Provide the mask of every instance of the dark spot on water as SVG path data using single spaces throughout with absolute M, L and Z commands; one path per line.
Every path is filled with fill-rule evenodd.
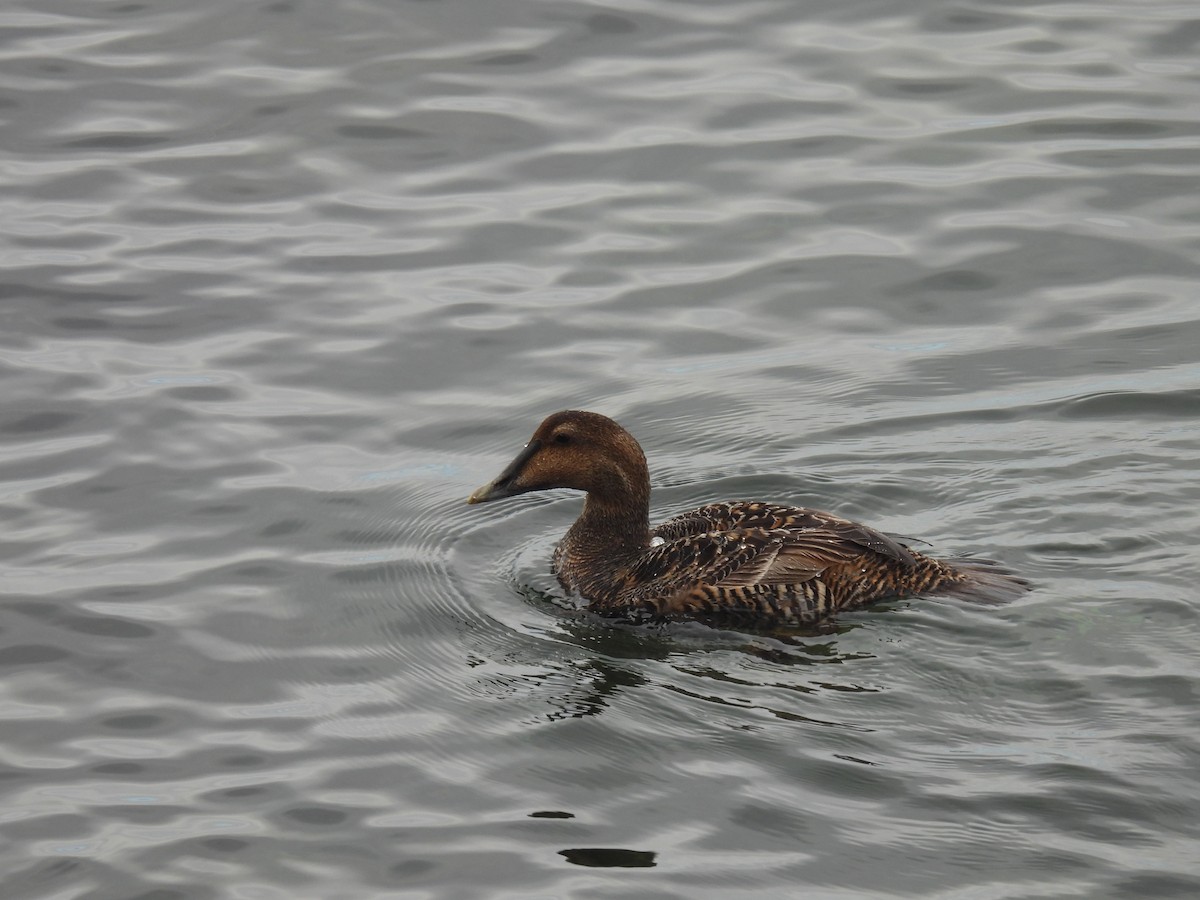
M 635 32 L 636 24 L 628 18 L 609 13 L 600 13 L 590 16 L 585 23 L 588 30 L 596 34 L 625 34 Z
M 570 819 L 575 818 L 574 814 L 562 811 L 545 810 L 547 811 L 536 811 L 529 814 L 529 818 L 560 819 Z
M 284 811 L 284 815 L 293 820 L 307 825 L 328 826 L 340 824 L 346 820 L 347 814 L 342 811 L 325 807 L 298 807 L 293 809 Z
M 559 855 L 563 856 L 573 864 L 587 867 L 646 868 L 655 866 L 656 852 L 611 848 L 577 848 L 559 851 Z
M 254 115 L 262 117 L 277 115 L 287 112 L 289 107 L 283 104 L 267 104 L 262 106 L 258 107 L 253 110 Z
M 214 837 L 201 840 L 199 843 L 208 849 L 224 853 L 231 853 L 240 851 L 249 845 L 248 841 L 242 839 L 229 837 Z
M 284 14 L 293 12 L 295 9 L 295 4 L 286 0 L 279 0 L 279 2 L 274 2 L 267 5 L 263 8 L 266 12 L 276 14 Z
M 55 430 L 77 419 L 77 415 L 57 412 L 41 412 L 31 414 L 4 424 L 0 426 L 0 432 L 11 434 L 28 434 Z
M 861 765 L 870 766 L 874 766 L 878 765 L 877 763 L 846 754 L 835 753 L 831 754 L 836 758 Z M 866 692 L 874 692 L 872 691 L 863 691 Z
M 0 665 L 32 665 L 58 661 L 70 656 L 67 652 L 58 648 L 49 646 L 28 644 L 0 648 Z

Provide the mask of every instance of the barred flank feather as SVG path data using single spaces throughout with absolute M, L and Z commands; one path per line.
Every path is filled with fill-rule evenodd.
M 944 596 L 985 605 L 998 605 L 1014 601 L 1032 589 L 1028 581 L 1011 572 L 995 561 L 986 559 L 943 561 L 955 577 L 927 593 L 931 596 Z

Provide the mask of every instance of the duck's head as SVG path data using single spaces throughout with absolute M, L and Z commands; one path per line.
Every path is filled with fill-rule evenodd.
M 541 423 L 525 447 L 497 478 L 471 494 L 467 503 L 475 504 L 535 491 L 557 488 L 575 489 L 587 492 L 591 498 L 602 503 L 624 503 L 632 498 L 645 503 L 649 493 L 649 478 L 644 454 L 635 439 L 615 421 L 597 413 L 570 410 L 552 414 Z

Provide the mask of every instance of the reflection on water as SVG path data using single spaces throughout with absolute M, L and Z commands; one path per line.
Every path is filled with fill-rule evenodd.
M 608 848 L 578 848 L 559 851 L 568 861 L 576 865 L 588 867 L 620 868 L 647 868 L 655 866 L 655 852 Z
M 617 9 L 578 3 L 54 3 L 0 10 L 4 327 L 0 331 L 0 551 L 5 597 L 0 623 L 0 869 L 12 897 L 715 897 L 754 895 L 1196 897 L 1200 683 L 1195 676 L 1200 318 L 1196 312 L 1196 17 L 1169 4 L 915 6 L 649 3 Z M 578 510 L 565 492 L 480 510 L 463 501 L 550 410 L 593 407 L 629 425 L 650 456 L 656 519 L 717 499 L 758 498 L 809 505 L 929 542 L 936 555 L 993 554 L 1038 583 L 1026 600 L 990 610 L 934 599 L 899 600 L 807 633 L 750 635 L 687 624 L 634 629 L 580 612 L 549 575 L 549 553 Z

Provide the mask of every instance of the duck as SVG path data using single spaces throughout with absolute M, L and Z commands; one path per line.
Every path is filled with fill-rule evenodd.
M 1008 603 L 1030 590 L 1030 583 L 992 560 L 972 558 L 949 561 L 922 554 L 893 536 L 825 511 L 770 502 L 740 501 L 711 503 L 650 526 L 650 473 L 642 447 L 627 430 L 609 417 L 590 411 L 564 410 L 548 416 L 501 474 L 469 495 L 468 504 L 479 504 L 539 491 L 566 488 L 585 492 L 582 512 L 553 551 L 552 570 L 565 591 L 582 599 L 591 612 L 636 623 L 691 619 L 718 626 L 793 627 L 825 623 L 839 613 L 900 596 L 939 596 L 986 604 Z

